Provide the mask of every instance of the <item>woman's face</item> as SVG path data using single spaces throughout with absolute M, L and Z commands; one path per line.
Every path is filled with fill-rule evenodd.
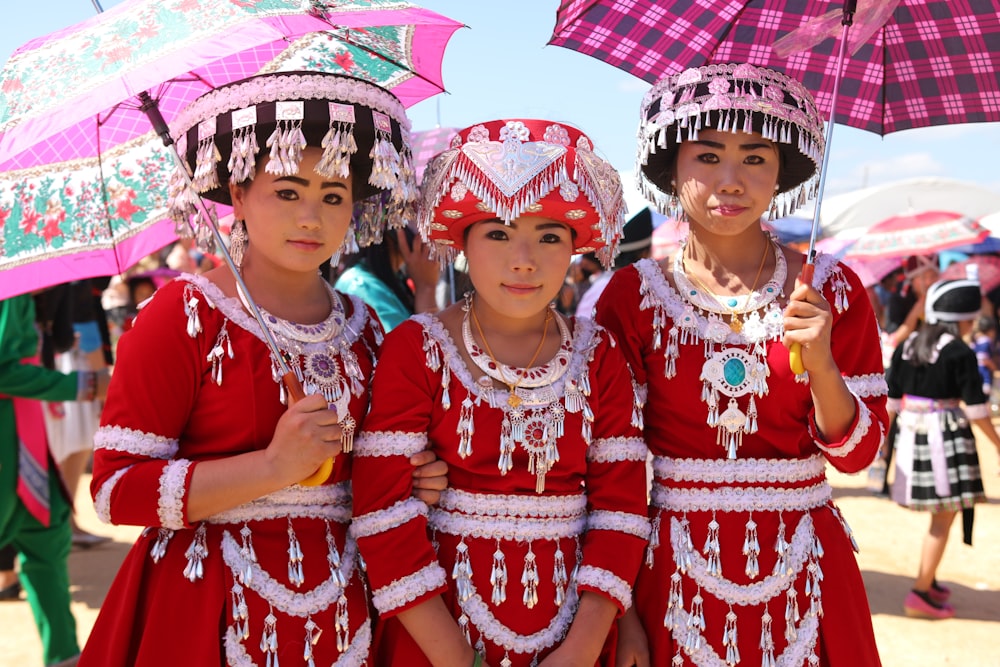
M 518 218 L 508 226 L 498 219 L 482 221 L 474 224 L 466 231 L 465 252 L 468 261 L 469 275 L 478 296 L 488 307 L 502 315 L 513 318 L 528 318 L 545 310 L 561 289 L 574 250 L 573 233 L 567 225 L 547 218 L 529 215 Z
M 769 209 L 771 201 L 776 192 L 780 165 L 779 153 L 774 143 L 756 133 L 732 132 L 707 129 L 699 131 L 697 140 L 682 142 L 678 148 L 675 175 L 676 190 L 681 203 L 691 222 L 714 234 L 730 236 L 739 234 L 751 227 L 757 228 L 762 215 Z
M 281 177 L 267 173 L 265 167 L 270 158 L 265 158 L 257 168 L 255 178 L 245 185 L 230 185 L 235 218 L 245 220 L 249 241 L 242 266 L 272 267 L 283 271 L 314 273 L 321 263 L 333 255 L 340 247 L 350 226 L 353 211 L 352 178 L 325 178 L 313 171 L 322 154 L 321 148 L 307 147 L 297 175 Z

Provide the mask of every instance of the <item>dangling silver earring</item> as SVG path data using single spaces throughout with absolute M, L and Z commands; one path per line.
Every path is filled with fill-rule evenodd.
M 244 220 L 235 220 L 232 225 L 229 237 L 229 251 L 234 263 L 237 267 L 241 267 L 248 242 L 248 237 Z

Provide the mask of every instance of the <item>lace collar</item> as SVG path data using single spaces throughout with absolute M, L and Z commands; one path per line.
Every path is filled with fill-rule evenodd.
M 174 279 L 189 283 L 203 293 L 211 307 L 217 309 L 229 320 L 253 335 L 266 345 L 267 342 L 255 318 L 245 311 L 238 297 L 227 297 L 217 285 L 202 275 L 184 273 Z M 352 313 L 346 320 L 341 334 L 332 340 L 304 346 L 309 347 L 316 345 L 327 346 L 334 342 L 341 340 L 352 346 L 360 337 L 365 328 L 369 313 L 363 302 L 357 297 L 334 291 L 333 294 L 340 299 L 349 298 L 352 305 Z
M 767 306 L 764 316 L 760 317 L 756 312 L 750 314 L 749 320 L 740 333 L 734 332 L 720 317 L 708 317 L 699 312 L 700 306 L 686 299 L 667 281 L 657 260 L 648 258 L 640 260 L 634 264 L 641 281 L 640 289 L 641 299 L 640 309 L 645 310 L 652 308 L 662 311 L 674 321 L 674 325 L 696 334 L 698 338 L 722 344 L 742 346 L 780 337 L 783 333 L 781 306 L 773 296 L 769 303 L 761 304 Z M 814 284 L 821 291 L 829 278 L 840 273 L 835 256 L 820 253 L 815 262 Z M 844 310 L 839 302 L 836 309 Z
M 447 329 L 437 316 L 425 313 L 412 316 L 412 319 L 421 325 L 425 339 L 429 338 L 441 349 L 445 364 L 460 382 L 470 395 L 477 399 L 481 397 L 486 401 L 482 388 L 475 379 Z M 571 340 L 572 351 L 565 375 L 549 387 L 538 388 L 553 391 L 558 398 L 564 396 L 567 382 L 577 382 L 592 359 L 594 351 L 600 340 L 599 332 L 604 330 L 590 319 L 574 319 L 575 324 Z M 500 404 L 505 405 L 510 393 L 505 389 L 493 388 L 492 392 Z

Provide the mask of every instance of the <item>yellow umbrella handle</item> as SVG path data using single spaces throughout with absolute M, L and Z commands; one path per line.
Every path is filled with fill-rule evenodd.
M 329 477 L 333 470 L 333 458 L 327 458 L 315 472 L 299 483 L 304 486 L 317 486 L 323 484 Z M 289 401 L 289 406 L 305 397 L 301 384 L 293 372 L 290 371 L 281 377 L 288 393 Z
M 800 343 L 793 343 L 789 349 L 789 364 L 792 371 L 795 375 L 799 375 L 805 372 L 805 368 L 802 359 L 802 351 Z M 803 283 L 811 284 L 813 279 L 815 265 L 808 261 L 802 268 L 799 279 Z

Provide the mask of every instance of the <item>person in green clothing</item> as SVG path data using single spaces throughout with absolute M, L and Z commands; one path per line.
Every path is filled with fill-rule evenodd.
M 75 620 L 71 614 L 67 560 L 71 547 L 70 501 L 65 493 L 47 444 L 41 401 L 104 400 L 108 383 L 108 372 L 75 372 L 66 374 L 38 366 L 39 341 L 34 300 L 29 294 L 0 301 L 0 547 L 13 546 L 19 554 L 21 584 L 25 590 L 42 642 L 45 665 L 73 665 L 80 652 L 76 636 Z
M 357 296 L 374 309 L 385 331 L 389 331 L 415 313 L 437 312 L 436 290 L 440 271 L 438 260 L 429 258 L 429 248 L 408 228 L 387 232 L 381 243 L 370 245 L 344 260 L 348 267 L 336 280 L 335 287 L 339 291 Z M 407 281 L 407 277 L 413 284 L 412 289 Z

